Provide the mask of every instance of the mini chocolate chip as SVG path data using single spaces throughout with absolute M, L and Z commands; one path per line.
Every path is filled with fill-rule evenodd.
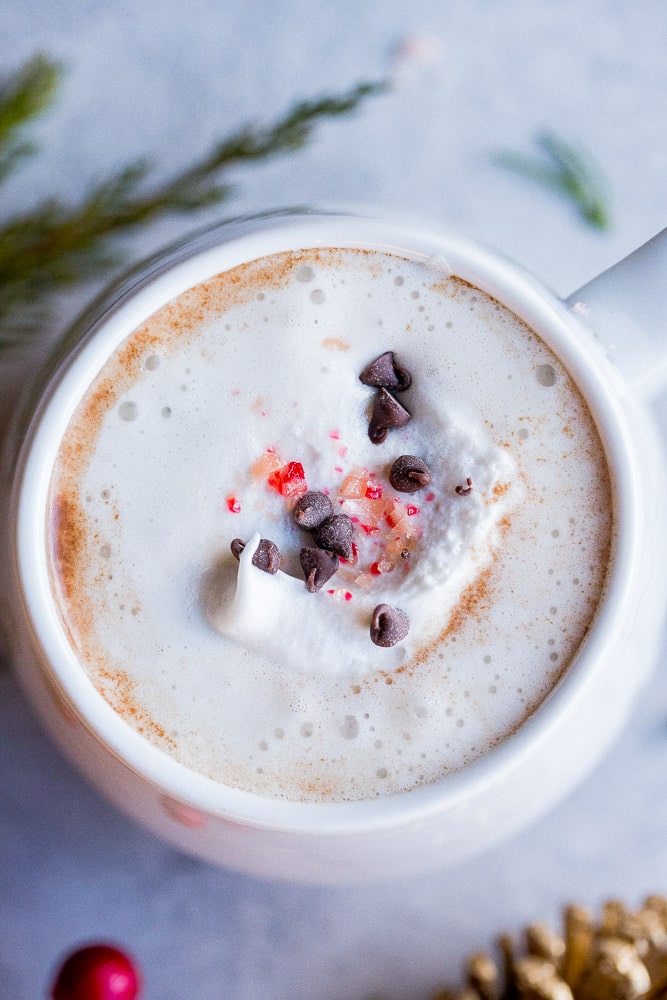
M 380 604 L 373 611 L 370 629 L 370 637 L 374 644 L 383 647 L 390 647 L 396 644 L 406 637 L 409 631 L 409 619 L 405 613 L 386 604 Z
M 362 383 L 369 386 L 387 388 L 399 392 L 407 390 L 411 383 L 411 375 L 396 363 L 393 351 L 387 351 L 374 360 L 364 369 L 359 377 Z
M 258 568 L 268 573 L 273 574 L 277 573 L 280 568 L 282 560 L 279 549 L 273 541 L 266 539 L 261 539 L 252 559 L 252 564 Z
M 299 499 L 293 510 L 293 518 L 298 525 L 308 530 L 312 530 L 333 514 L 333 506 L 328 496 L 322 492 L 308 492 Z
M 396 491 L 406 493 L 413 493 L 426 486 L 431 482 L 431 474 L 425 463 L 417 457 L 409 455 L 403 455 L 396 459 L 391 468 L 389 476 L 390 483 Z
M 376 397 L 368 431 L 370 440 L 375 444 L 380 444 L 385 440 L 388 430 L 405 425 L 411 419 L 411 415 L 386 389 L 381 388 Z
M 241 538 L 237 538 L 232 540 L 230 547 L 232 553 L 234 557 L 238 560 L 240 559 L 240 556 L 244 549 L 246 544 Z
M 306 580 L 306 587 L 309 592 L 314 593 L 320 590 L 336 571 L 339 566 L 339 559 L 336 554 L 316 547 L 303 547 L 300 551 L 300 561 Z
M 336 553 L 345 559 L 351 559 L 353 554 L 352 543 L 353 526 L 349 516 L 345 514 L 333 514 L 325 519 L 313 532 L 313 537 L 318 547 Z
M 252 564 L 263 571 L 273 575 L 278 572 L 281 566 L 282 558 L 279 549 L 273 541 L 266 539 L 261 539 L 252 558 Z M 230 546 L 232 553 L 236 559 L 240 559 L 240 555 L 244 551 L 246 544 L 243 540 L 237 538 L 232 541 Z
M 458 495 L 465 496 L 469 495 L 472 491 L 472 480 L 469 476 L 466 480 L 466 487 L 459 485 L 455 486 L 455 491 Z

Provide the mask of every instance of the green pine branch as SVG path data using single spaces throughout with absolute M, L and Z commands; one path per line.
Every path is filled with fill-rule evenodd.
M 571 202 L 585 221 L 592 227 L 601 231 L 608 229 L 610 225 L 608 187 L 601 169 L 594 161 L 590 154 L 581 147 L 570 144 L 552 132 L 546 131 L 537 136 L 537 143 L 546 157 L 539 159 L 526 156 L 510 151 L 501 152 L 497 158 L 502 165 L 522 176 L 533 180 L 561 194 Z
M 22 129 L 33 119 L 42 113 L 52 102 L 60 80 L 61 72 L 59 65 L 43 56 L 38 54 L 0 85 L 0 146 L 6 146 L 13 139 L 16 133 Z
M 94 186 L 78 205 L 71 207 L 54 198 L 46 200 L 27 213 L 6 219 L 0 226 L 0 343 L 21 343 L 40 326 L 54 293 L 102 274 L 118 264 L 121 256 L 113 244 L 113 237 L 130 232 L 169 214 L 193 212 L 228 199 L 232 190 L 224 178 L 230 168 L 292 152 L 306 145 L 319 122 L 353 113 L 365 98 L 385 90 L 382 84 L 362 83 L 345 93 L 297 103 L 288 113 L 269 126 L 247 126 L 215 146 L 206 156 L 165 182 L 151 182 L 151 164 L 142 159 Z M 38 56 L 0 88 L 0 183 L 33 149 L 19 138 L 22 131 L 54 98 L 60 73 L 57 65 Z
M 20 134 L 31 121 L 46 110 L 52 102 L 56 92 L 61 74 L 59 65 L 41 56 L 37 56 L 28 62 L 0 86 L 0 183 L 14 171 L 22 161 L 37 152 L 34 144 L 20 139 Z

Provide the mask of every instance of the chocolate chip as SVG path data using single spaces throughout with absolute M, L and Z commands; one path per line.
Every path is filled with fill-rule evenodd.
M 306 580 L 306 587 L 309 592 L 314 593 L 320 590 L 336 571 L 339 566 L 339 559 L 336 554 L 316 547 L 303 547 L 300 551 L 300 561 Z
M 279 550 L 275 543 L 267 539 L 261 539 L 252 559 L 252 564 L 258 568 L 268 573 L 273 574 L 277 573 L 281 567 L 282 558 Z
M 405 613 L 386 604 L 380 604 L 373 611 L 370 629 L 370 636 L 373 643 L 381 647 L 390 647 L 396 644 L 406 637 L 409 631 L 409 619 Z
M 351 559 L 353 554 L 352 543 L 353 526 L 349 516 L 345 514 L 333 514 L 325 519 L 313 532 L 314 539 L 318 547 L 338 554 L 345 559 Z
M 232 553 L 235 558 L 239 560 L 241 554 L 245 548 L 245 543 L 241 538 L 237 538 L 231 541 L 230 548 Z
M 413 493 L 426 486 L 431 482 L 431 475 L 429 469 L 421 459 L 410 455 L 402 455 L 394 461 L 390 470 L 389 479 L 391 485 L 396 491 L 406 493 Z
M 369 438 L 375 444 L 380 444 L 385 440 L 388 430 L 405 425 L 411 419 L 411 415 L 386 389 L 381 388 L 376 397 L 368 431 Z
M 455 486 L 455 491 L 458 495 L 463 496 L 469 495 L 472 491 L 472 480 L 469 476 L 466 480 L 466 487 L 459 485 Z
M 333 513 L 333 506 L 328 496 L 321 492 L 308 492 L 299 499 L 293 510 L 293 518 L 298 525 L 308 530 L 312 530 Z
M 278 572 L 281 566 L 282 558 L 279 549 L 273 541 L 266 539 L 261 539 L 252 558 L 252 564 L 263 571 L 273 575 Z M 232 553 L 236 559 L 240 559 L 240 555 L 244 551 L 246 544 L 243 540 L 237 538 L 232 541 L 230 547 Z
M 411 383 L 411 375 L 396 363 L 393 351 L 387 351 L 374 360 L 364 369 L 359 377 L 363 384 L 373 387 L 382 387 L 399 392 L 407 390 Z

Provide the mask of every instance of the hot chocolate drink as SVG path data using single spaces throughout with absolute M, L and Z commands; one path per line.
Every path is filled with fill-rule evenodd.
M 613 533 L 611 490 L 603 448 L 590 413 L 571 376 L 535 332 L 493 298 L 449 273 L 442 261 L 406 258 L 388 251 L 352 248 L 284 251 L 243 264 L 191 288 L 144 321 L 121 344 L 109 341 L 95 382 L 78 389 L 51 482 L 49 543 L 54 602 L 70 643 L 99 693 L 144 738 L 187 767 L 236 788 L 296 801 L 358 800 L 402 792 L 458 770 L 504 741 L 542 704 L 576 656 L 603 592 Z M 324 513 L 312 526 L 307 518 L 319 503 Z

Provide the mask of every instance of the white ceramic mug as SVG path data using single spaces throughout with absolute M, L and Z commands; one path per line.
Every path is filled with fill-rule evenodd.
M 75 765 L 119 808 L 186 851 L 258 875 L 307 881 L 339 882 L 404 875 L 452 863 L 491 845 L 553 806 L 599 759 L 619 729 L 655 657 L 666 593 L 663 458 L 645 403 L 662 378 L 667 357 L 666 287 L 667 231 L 563 303 L 515 265 L 466 240 L 399 223 L 342 214 L 275 213 L 217 226 L 153 260 L 115 287 L 79 323 L 17 417 L 4 472 L 3 586 L 7 634 L 19 679 L 44 724 Z M 228 788 L 190 770 L 146 742 L 111 709 L 76 662 L 51 597 L 45 542 L 49 482 L 63 422 L 108 353 L 108 341 L 119 342 L 164 303 L 212 274 L 274 252 L 323 246 L 387 249 L 419 259 L 444 258 L 454 274 L 495 297 L 533 328 L 566 366 L 585 397 L 605 447 L 610 470 L 618 534 L 606 594 L 586 638 L 561 681 L 535 713 L 499 747 L 457 773 L 406 793 L 353 803 L 301 805 Z

